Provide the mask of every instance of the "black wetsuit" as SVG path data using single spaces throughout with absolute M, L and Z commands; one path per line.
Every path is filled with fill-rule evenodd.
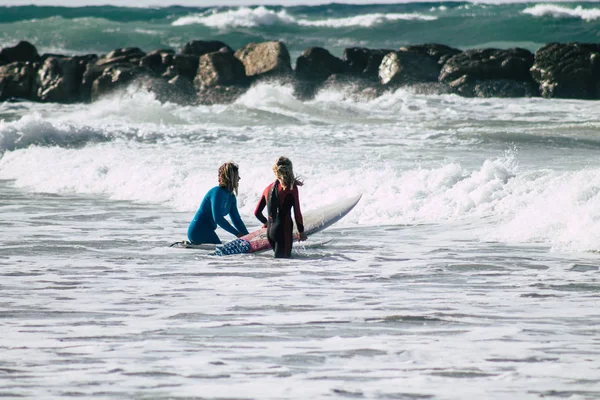
M 291 208 L 294 207 L 294 216 L 298 231 L 300 233 L 304 232 L 303 220 L 299 203 L 298 186 L 295 184 L 293 189 L 283 189 L 279 181 L 275 181 L 265 189 L 255 210 L 255 215 L 262 223 L 267 225 L 267 237 L 275 253 L 275 258 L 287 258 L 291 257 L 293 237 L 293 224 L 291 216 Z M 268 219 L 264 217 L 262 211 L 267 206 Z

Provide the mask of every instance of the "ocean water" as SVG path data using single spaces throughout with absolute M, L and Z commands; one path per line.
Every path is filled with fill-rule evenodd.
M 306 48 L 314 46 L 324 47 L 340 58 L 345 47 L 357 47 L 396 49 L 404 45 L 430 43 L 440 43 L 462 49 L 494 47 L 499 48 L 521 47 L 534 51 L 548 42 L 598 42 L 600 29 L 600 5 L 596 2 L 535 3 L 403 2 L 396 4 L 334 4 L 275 6 L 202 6 L 203 2 L 182 1 L 177 5 L 166 7 L 151 7 L 156 1 L 148 0 L 138 2 L 147 7 L 126 7 L 130 2 L 124 0 L 111 2 L 123 5 L 75 7 L 80 3 L 102 4 L 109 1 L 67 1 L 61 3 L 69 7 L 59 7 L 60 1 L 26 0 L 30 7 L 15 0 L 0 2 L 0 47 L 13 46 L 18 40 L 27 40 L 35 44 L 42 53 L 76 54 L 105 53 L 120 47 L 138 47 L 147 52 L 164 48 L 180 49 L 191 40 L 221 40 L 236 50 L 250 42 L 277 40 L 285 42 L 294 61 Z
M 309 102 L 294 98 L 292 88 L 274 82 L 255 85 L 232 105 L 184 106 L 161 102 L 134 86 L 92 104 L 70 105 L 0 102 L 0 398 L 78 399 L 600 399 L 600 105 L 595 101 L 532 99 L 467 99 L 452 95 L 425 95 L 406 87 L 376 99 L 360 98 L 342 89 L 326 89 Z M 597 41 L 599 5 L 593 3 L 537 4 L 406 3 L 393 5 L 341 5 L 192 8 L 0 7 L 0 41 L 4 47 L 26 38 L 42 52 L 87 53 L 134 45 L 148 51 L 165 46 L 177 49 L 190 39 L 221 39 L 235 48 L 249 41 L 282 38 L 296 54 L 316 43 L 340 54 L 344 46 L 390 47 L 434 41 L 463 48 L 493 44 L 534 48 L 550 41 Z M 169 243 L 185 239 L 187 226 L 206 191 L 215 185 L 218 165 L 231 159 L 240 165 L 239 211 L 250 230 L 260 227 L 252 213 L 262 191 L 273 179 L 270 167 L 277 156 L 288 155 L 305 181 L 300 193 L 304 212 L 362 192 L 362 200 L 346 218 L 294 248 L 293 260 L 275 260 L 269 252 L 228 257 L 211 256 L 208 252 L 169 248 Z M 219 228 L 222 240 L 234 238 Z

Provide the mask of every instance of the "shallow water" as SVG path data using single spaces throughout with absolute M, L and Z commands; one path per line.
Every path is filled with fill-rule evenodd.
M 77 195 L 30 194 L 13 188 L 10 181 L 0 183 L 2 217 L 0 343 L 1 394 L 6 397 L 63 398 L 67 397 L 108 398 L 354 398 L 599 398 L 598 331 L 598 264 L 596 255 L 549 252 L 546 246 L 516 245 L 469 240 L 469 226 L 442 226 L 435 224 L 332 228 L 312 237 L 333 240 L 324 246 L 312 248 L 296 246 L 292 260 L 274 260 L 269 253 L 218 258 L 200 251 L 169 248 L 162 238 L 178 234 L 174 227 L 185 223 L 187 214 L 150 206 Z
M 63 105 L 5 101 L 0 108 L 0 397 L 45 399 L 84 398 L 113 399 L 478 399 L 600 399 L 600 282 L 600 163 L 600 109 L 594 101 L 530 99 L 467 99 L 452 95 L 426 95 L 406 87 L 374 99 L 358 97 L 351 88 L 328 87 L 309 102 L 295 99 L 292 88 L 275 82 L 257 84 L 231 105 L 184 107 L 159 101 L 135 85 L 90 104 Z M 165 47 L 177 50 L 193 39 L 222 40 L 236 49 L 251 41 L 284 40 L 294 60 L 307 47 L 321 45 L 339 57 L 345 47 L 396 48 L 407 44 L 442 43 L 460 48 L 521 47 L 534 51 L 547 42 L 594 41 L 600 19 L 597 3 L 527 4 L 446 3 L 381 5 L 323 5 L 304 7 L 143 8 L 72 7 L 66 8 L 0 7 L 0 48 L 30 39 L 41 53 L 100 53 L 131 45 L 149 51 Z M 206 191 L 216 184 L 217 167 L 230 159 L 240 164 L 241 180 L 237 199 L 241 216 L 251 231 L 260 225 L 252 213 L 262 191 L 272 180 L 271 164 L 280 155 L 288 156 L 305 183 L 299 194 L 305 212 L 362 192 L 362 200 L 344 219 L 294 248 L 293 260 L 274 260 L 270 252 L 218 258 L 205 251 L 169 248 L 170 243 L 185 239 L 187 227 Z M 220 229 L 216 231 L 224 241 L 234 238 Z

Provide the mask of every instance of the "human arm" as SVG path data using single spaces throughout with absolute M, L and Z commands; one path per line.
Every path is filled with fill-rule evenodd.
M 297 186 L 294 186 L 293 192 L 294 202 L 293 206 L 294 210 L 294 216 L 296 224 L 299 234 L 299 241 L 303 241 L 307 239 L 307 235 L 304 233 L 304 229 L 303 218 L 300 206 L 299 198 L 299 194 Z
M 234 226 L 240 233 L 240 235 L 236 235 L 239 237 L 248 234 L 248 231 L 239 214 L 237 206 L 237 200 L 235 196 L 232 196 L 233 199 L 231 205 L 230 211 L 229 213 Z
M 262 196 L 261 196 L 260 200 L 255 209 L 254 214 L 259 221 L 263 224 L 263 227 L 266 227 L 267 222 L 267 218 L 263 215 L 263 211 L 266 206 L 266 198 L 264 194 L 264 192 Z
M 230 194 L 227 190 L 222 188 L 222 190 L 217 190 L 213 199 L 212 200 L 212 210 L 213 218 L 218 226 L 237 237 L 242 236 L 242 233 L 232 226 L 224 217 L 230 212 L 231 206 L 227 207 Z M 234 199 L 236 197 L 230 196 Z

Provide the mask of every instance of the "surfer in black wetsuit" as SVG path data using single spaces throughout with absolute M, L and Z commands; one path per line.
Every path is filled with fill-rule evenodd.
M 294 217 L 299 234 L 298 240 L 302 241 L 306 240 L 306 235 L 304 231 L 303 219 L 300 207 L 298 189 L 303 183 L 295 177 L 291 160 L 285 157 L 279 157 L 273 167 L 277 179 L 265 189 L 257 206 L 254 214 L 263 224 L 267 229 L 267 237 L 274 251 L 276 258 L 287 258 L 291 257 L 293 237 L 293 224 L 291 216 L 291 209 L 294 208 Z M 262 212 L 266 206 L 268 217 L 266 219 Z

